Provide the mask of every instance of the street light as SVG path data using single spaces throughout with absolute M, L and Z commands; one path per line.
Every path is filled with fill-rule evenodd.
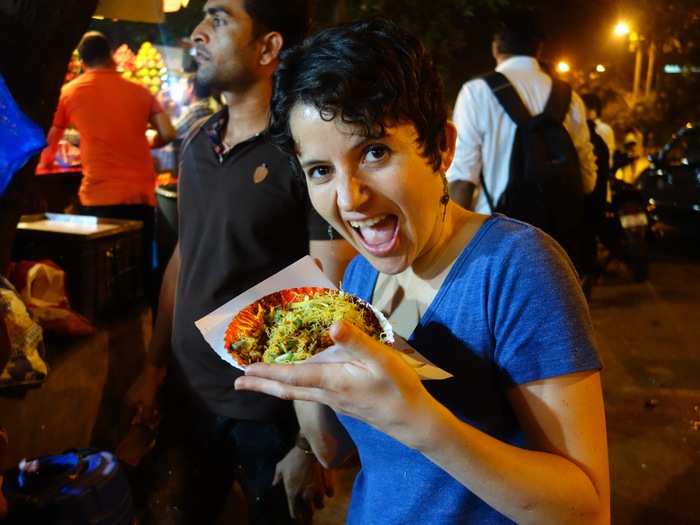
M 623 21 L 619 21 L 615 26 L 614 29 L 614 33 L 615 35 L 620 37 L 628 35 L 630 32 L 630 28 L 627 22 Z
M 601 73 L 607 72 L 606 71 L 606 67 L 602 64 L 597 64 L 595 68 L 596 72 Z
M 562 74 L 566 74 L 570 72 L 571 68 L 569 64 L 565 61 L 561 61 L 557 63 L 556 68 L 557 72 L 561 73 Z
M 633 84 L 632 105 L 634 106 L 638 98 L 641 75 L 642 57 L 641 41 L 642 39 L 638 33 L 632 31 L 628 23 L 624 21 L 619 21 L 615 26 L 613 32 L 616 37 L 623 37 L 627 36 L 630 44 L 630 50 L 635 52 L 635 63 Z

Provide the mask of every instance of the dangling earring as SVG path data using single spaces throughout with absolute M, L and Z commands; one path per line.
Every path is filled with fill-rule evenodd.
M 443 211 L 442 220 L 444 222 L 446 217 L 447 205 L 450 199 L 449 195 L 447 178 L 444 172 L 441 172 L 440 175 L 442 179 L 443 185 L 443 194 L 440 199 L 440 203 L 443 207 Z

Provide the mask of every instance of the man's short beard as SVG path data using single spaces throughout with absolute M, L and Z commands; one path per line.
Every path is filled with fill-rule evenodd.
M 217 76 L 215 71 L 208 72 L 201 69 L 197 73 L 197 80 L 200 85 L 212 92 L 233 91 L 244 91 L 254 83 L 254 79 L 252 75 L 244 73 L 224 79 Z

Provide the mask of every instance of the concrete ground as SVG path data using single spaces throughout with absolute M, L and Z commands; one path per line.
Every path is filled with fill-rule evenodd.
M 599 340 L 607 411 L 613 500 L 613 522 L 617 525 L 700 524 L 700 306 L 700 253 L 688 254 L 688 245 L 665 243 L 655 246 L 650 282 L 634 284 L 623 266 L 614 263 L 593 292 L 591 310 Z M 0 394 L 0 423 L 8 429 L 10 437 L 9 454 L 1 468 L 15 464 L 19 459 L 90 445 L 113 450 L 127 426 L 129 417 L 122 408 L 122 397 L 142 361 L 145 343 L 150 335 L 149 315 L 128 313 L 102 327 L 95 336 L 71 341 L 49 341 L 48 356 L 51 372 L 43 387 L 20 394 Z M 340 472 L 337 497 L 313 521 L 318 525 L 343 524 L 353 470 Z M 233 490 L 223 523 L 242 523 L 239 495 Z

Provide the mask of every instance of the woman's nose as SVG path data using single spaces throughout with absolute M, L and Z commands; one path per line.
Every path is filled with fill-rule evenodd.
M 337 189 L 337 202 L 339 209 L 346 211 L 357 209 L 360 206 L 367 200 L 368 194 L 366 186 L 354 176 L 347 177 L 343 177 Z

